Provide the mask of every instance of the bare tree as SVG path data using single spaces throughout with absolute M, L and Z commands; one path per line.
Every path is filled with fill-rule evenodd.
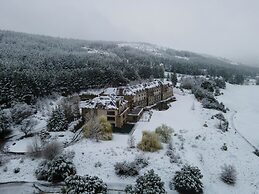
M 95 111 L 89 111 L 85 116 L 86 123 L 84 127 L 84 133 L 85 137 L 92 139 L 94 139 L 98 142 L 101 138 L 102 134 L 101 127 L 99 121 L 94 112 Z
M 128 147 L 131 148 L 135 148 L 135 137 L 131 134 L 128 139 Z
M 29 156 L 36 157 L 40 157 L 41 155 L 41 142 L 39 137 L 37 136 L 35 136 L 31 144 L 29 146 L 28 144 L 27 150 L 27 154 L 28 152 Z
M 37 123 L 37 121 L 33 119 L 26 119 L 22 121 L 22 125 L 20 129 L 24 134 L 26 138 L 28 136 L 32 133 L 32 130 L 35 126 Z

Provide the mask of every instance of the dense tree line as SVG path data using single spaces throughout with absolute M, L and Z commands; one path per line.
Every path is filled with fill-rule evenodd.
M 188 52 L 169 49 L 158 49 L 159 54 L 127 46 L 120 47 L 118 42 L 90 41 L 57 38 L 6 31 L 0 31 L 0 104 L 10 105 L 15 101 L 23 101 L 27 103 L 33 103 L 37 97 L 45 96 L 55 92 L 65 95 L 69 94 L 92 87 L 99 87 L 124 85 L 134 80 L 154 78 L 160 78 L 164 76 L 164 70 L 180 73 L 196 75 L 201 74 L 221 75 L 227 80 L 236 75 L 240 75 L 244 76 L 249 75 L 253 76 L 258 70 L 247 68 L 235 67 L 230 65 L 226 67 L 226 63 L 220 63 L 220 60 L 212 59 Z M 188 61 L 178 57 L 188 57 Z

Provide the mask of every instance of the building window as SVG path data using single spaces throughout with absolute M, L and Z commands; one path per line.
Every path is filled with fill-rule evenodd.
M 115 117 L 107 117 L 107 120 L 110 121 L 115 121 Z
M 107 111 L 107 115 L 115 115 L 115 111 Z

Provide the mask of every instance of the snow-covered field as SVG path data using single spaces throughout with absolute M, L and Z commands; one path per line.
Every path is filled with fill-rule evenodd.
M 150 165 L 140 171 L 142 175 L 146 170 L 153 169 L 161 177 L 165 184 L 168 193 L 178 193 L 169 189 L 169 183 L 173 177 L 175 172 L 180 169 L 182 165 L 187 163 L 193 165 L 198 166 L 204 176 L 202 180 L 205 194 L 259 194 L 259 174 L 258 167 L 259 157 L 253 154 L 254 149 L 234 130 L 233 125 L 244 136 L 257 146 L 259 146 L 259 133 L 256 126 L 259 126 L 258 120 L 259 116 L 259 86 L 234 86 L 228 84 L 223 96 L 217 98 L 221 101 L 231 110 L 224 115 L 230 123 L 230 127 L 229 131 L 224 133 L 217 129 L 219 121 L 210 117 L 219 111 L 203 109 L 200 103 L 189 93 L 183 93 L 176 89 L 175 94 L 177 101 L 172 103 L 170 108 L 165 111 L 153 111 L 150 122 L 142 121 L 138 122 L 135 127 L 134 135 L 138 144 L 142 135 L 142 131 L 147 130 L 153 131 L 157 127 L 163 124 L 171 126 L 174 130 L 173 145 L 181 158 L 182 164 L 170 163 L 169 158 L 165 153 L 167 149 L 167 145 L 163 144 L 164 149 L 154 153 L 144 153 L 136 149 L 129 149 L 127 143 L 128 135 L 124 135 L 114 134 L 112 141 L 102 142 L 95 142 L 85 139 L 65 149 L 75 151 L 75 155 L 74 162 L 76 166 L 78 174 L 83 175 L 87 174 L 92 175 L 96 175 L 104 180 L 109 186 L 119 188 L 124 188 L 126 184 L 133 184 L 136 178 L 122 178 L 117 176 L 114 171 L 114 164 L 125 160 L 131 162 L 137 155 L 143 155 L 149 159 Z M 8 168 L 7 172 L 3 172 L 4 166 L 0 168 L 0 182 L 13 181 L 13 180 L 36 181 L 33 173 L 40 160 L 25 159 L 21 164 L 20 159 L 15 159 L 6 164 Z M 235 166 L 238 173 L 238 177 L 236 185 L 232 186 L 226 185 L 219 179 L 219 175 L 224 164 L 231 164 Z M 15 167 L 21 167 L 21 172 L 17 174 L 12 173 Z M 223 152 L 221 148 L 225 142 L 229 150 Z M 101 162 L 101 166 L 95 167 L 96 162 Z M 208 127 L 202 126 L 206 123 Z
M 247 138 L 253 144 L 259 149 L 259 87 L 255 85 L 237 86 L 228 84 L 223 96 L 222 95 L 219 99 L 223 101 L 225 105 L 231 109 L 231 110 L 236 111 L 236 113 L 233 118 L 235 126 L 239 132 Z

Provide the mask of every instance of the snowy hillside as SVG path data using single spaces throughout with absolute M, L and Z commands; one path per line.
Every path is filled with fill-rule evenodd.
M 176 163 L 170 163 L 170 158 L 166 155 L 167 145 L 163 143 L 163 149 L 157 152 L 151 153 L 144 153 L 136 148 L 129 149 L 127 143 L 129 135 L 113 134 L 113 141 L 107 141 L 95 142 L 90 140 L 84 139 L 66 148 L 65 151 L 75 151 L 75 156 L 73 160 L 79 175 L 89 174 L 98 176 L 112 188 L 123 190 L 127 184 L 133 184 L 136 178 L 129 177 L 123 178 L 116 175 L 114 171 L 114 165 L 116 162 L 131 161 L 138 156 L 142 155 L 148 159 L 149 165 L 141 170 L 139 174 L 144 174 L 147 170 L 152 169 L 158 174 L 165 183 L 165 187 L 168 193 L 177 194 L 177 192 L 170 189 L 169 185 L 175 173 L 182 165 L 187 163 L 193 165 L 198 166 L 204 176 L 202 180 L 204 187 L 204 194 L 235 194 L 240 193 L 255 194 L 259 194 L 259 176 L 258 167 L 259 157 L 252 153 L 254 149 L 241 135 L 248 139 L 254 145 L 258 148 L 259 131 L 257 130 L 259 113 L 259 88 L 255 86 L 239 86 L 227 84 L 227 88 L 221 91 L 225 94 L 217 98 L 231 110 L 224 114 L 230 123 L 229 131 L 223 132 L 217 128 L 219 120 L 211 118 L 219 111 L 204 109 L 201 105 L 188 91 L 182 91 L 175 89 L 176 102 L 171 103 L 171 106 L 168 110 L 162 111 L 151 110 L 150 114 L 148 113 L 144 114 L 142 119 L 138 122 L 134 129 L 133 135 L 138 143 L 144 130 L 153 131 L 162 124 L 166 124 L 174 129 L 173 146 L 177 155 L 179 155 L 179 161 Z M 37 181 L 34 175 L 35 168 L 42 159 L 38 159 L 32 160 L 28 158 L 21 162 L 23 157 L 16 156 L 13 160 L 0 167 L 0 182 L 17 181 L 27 181 L 32 182 Z M 221 168 L 224 164 L 236 166 L 237 174 L 237 183 L 233 186 L 226 185 L 219 179 Z M 17 167 L 21 169 L 20 173 L 14 175 L 13 169 Z M 225 143 L 228 149 L 225 151 L 221 149 Z M 5 192 L 0 186 L 0 193 Z M 9 169 L 4 172 L 5 168 Z

